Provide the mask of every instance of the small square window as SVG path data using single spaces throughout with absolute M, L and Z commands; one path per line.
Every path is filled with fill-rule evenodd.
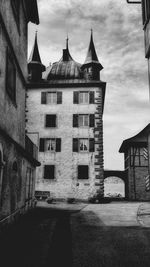
M 47 114 L 46 117 L 46 127 L 56 127 L 56 115 L 51 115 Z
M 88 179 L 89 177 L 89 169 L 88 165 L 79 165 L 78 168 L 78 179 Z
M 79 151 L 82 152 L 87 152 L 89 149 L 89 140 L 87 139 L 79 139 Z
M 55 165 L 45 165 L 44 168 L 44 179 L 54 179 L 55 177 Z
M 89 102 L 89 92 L 80 92 L 79 95 L 79 103 L 82 104 L 88 104 Z

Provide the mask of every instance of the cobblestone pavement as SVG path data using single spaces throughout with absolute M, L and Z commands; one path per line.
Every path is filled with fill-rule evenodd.
M 150 225 L 148 225 L 148 219 L 145 220 L 144 216 L 150 217 L 150 204 L 145 203 L 113 202 L 108 204 L 66 204 L 64 203 L 50 204 L 49 205 L 42 203 L 32 212 L 21 219 L 18 223 L 14 225 L 5 233 L 0 238 L 0 266 L 5 267 L 11 266 L 20 267 L 58 267 L 62 266 L 69 267 L 148 267 L 150 263 Z

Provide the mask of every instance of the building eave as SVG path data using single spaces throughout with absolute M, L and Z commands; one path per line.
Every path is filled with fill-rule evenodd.
M 39 19 L 39 15 L 38 10 L 37 0 L 27 0 L 25 1 L 27 13 L 28 23 L 29 21 L 38 25 L 40 23 Z
M 123 153 L 131 146 L 136 146 L 147 145 L 148 135 L 150 132 L 150 124 L 148 124 L 144 129 L 134 136 L 123 141 L 123 142 L 119 150 L 119 153 Z

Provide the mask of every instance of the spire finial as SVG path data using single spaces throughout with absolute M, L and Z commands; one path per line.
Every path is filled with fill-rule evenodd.
M 68 44 L 69 40 L 68 35 L 67 33 L 66 44 L 66 49 L 68 49 Z

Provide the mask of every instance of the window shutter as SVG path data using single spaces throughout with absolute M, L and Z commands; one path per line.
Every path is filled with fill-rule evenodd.
M 46 104 L 46 92 L 41 92 L 41 104 Z
M 62 104 L 62 92 L 57 92 L 57 104 Z
M 94 138 L 90 138 L 89 141 L 89 152 L 94 152 L 95 150 L 95 142 Z
M 78 138 L 73 138 L 73 152 L 78 152 Z
M 56 140 L 56 152 L 60 152 L 61 150 L 61 140 L 62 139 L 58 138 Z
M 73 127 L 78 127 L 78 114 L 73 114 Z
M 74 104 L 78 104 L 79 102 L 79 92 L 78 91 L 74 91 L 73 94 L 73 102 Z
M 39 150 L 40 152 L 44 152 L 44 143 L 45 139 L 44 138 L 40 138 L 40 145 Z
M 90 114 L 89 117 L 89 122 L 90 120 L 89 127 L 95 127 L 95 115 L 94 114 Z
M 94 104 L 95 103 L 94 99 L 95 101 L 95 92 L 94 91 L 90 91 L 90 95 L 89 93 L 90 97 L 89 102 L 90 104 Z

